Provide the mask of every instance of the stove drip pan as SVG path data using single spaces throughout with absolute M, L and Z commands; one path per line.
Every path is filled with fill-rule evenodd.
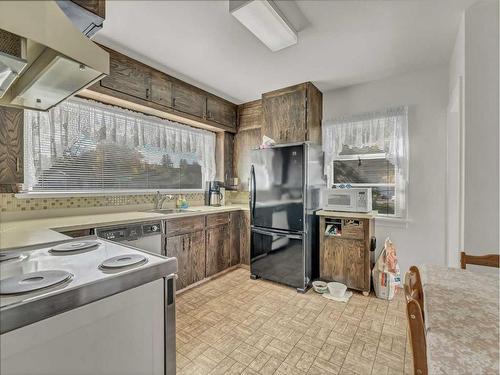
M 121 269 L 121 268 L 133 266 L 148 262 L 146 256 L 139 254 L 124 254 L 107 259 L 101 263 L 100 268 L 109 270 L 116 269 Z
M 6 261 L 8 260 L 19 259 L 22 257 L 23 253 L 19 251 L 13 251 L 11 252 L 0 252 L 0 262 Z
M 64 253 L 73 252 L 77 251 L 84 250 L 94 247 L 97 248 L 97 247 L 100 243 L 99 241 L 95 240 L 82 240 L 80 241 L 76 241 L 64 243 L 61 244 L 53 247 L 50 251 L 56 253 Z
M 57 270 L 48 270 L 46 271 L 38 271 L 9 277 L 0 281 L 0 294 L 4 295 L 26 293 L 45 288 L 61 283 L 70 279 L 73 275 L 67 271 Z

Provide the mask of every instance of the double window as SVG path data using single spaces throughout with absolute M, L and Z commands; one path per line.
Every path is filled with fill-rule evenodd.
M 25 110 L 25 182 L 24 189 L 28 192 L 75 192 L 90 193 L 135 192 L 178 189 L 191 190 L 203 189 L 207 180 L 213 179 L 215 172 L 215 133 L 192 128 L 185 125 L 82 99 L 71 99 L 46 112 Z
M 325 170 L 328 177 L 329 187 L 336 186 L 368 187 L 372 189 L 373 209 L 378 211 L 379 215 L 383 216 L 405 218 L 407 214 L 408 151 L 407 120 L 407 107 L 400 107 L 381 112 L 366 114 L 325 122 L 323 132 L 323 141 L 326 161 Z

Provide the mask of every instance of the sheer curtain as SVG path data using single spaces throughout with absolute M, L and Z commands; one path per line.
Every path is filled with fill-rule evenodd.
M 168 188 L 163 181 L 169 178 L 165 166 L 175 167 L 196 165 L 202 176 L 198 188 L 204 188 L 204 181 L 212 180 L 216 174 L 215 155 L 215 133 L 194 128 L 178 123 L 103 104 L 88 100 L 74 98 L 64 102 L 47 112 L 26 110 L 24 115 L 25 121 L 25 190 L 50 190 L 52 185 L 57 191 L 70 187 L 69 190 L 92 190 L 107 189 L 132 190 Z M 59 180 L 64 180 L 65 176 L 78 166 L 78 181 L 73 177 L 72 182 L 59 187 L 56 177 L 51 183 L 41 183 L 50 170 L 52 174 L 59 174 Z M 124 176 L 119 176 L 118 171 L 123 172 Z
M 408 106 L 402 106 L 383 111 L 368 113 L 324 121 L 323 126 L 323 147 L 325 155 L 325 174 L 331 175 L 331 163 L 336 159 L 342 151 L 344 145 L 357 148 L 372 147 L 376 147 L 386 153 L 386 158 L 396 166 L 400 175 L 406 180 L 408 180 L 408 138 L 407 134 L 408 124 Z

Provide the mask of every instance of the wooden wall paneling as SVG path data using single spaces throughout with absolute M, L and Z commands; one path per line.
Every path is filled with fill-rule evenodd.
M 189 243 L 189 253 L 188 257 L 190 262 L 190 271 L 189 280 L 190 284 L 197 282 L 204 279 L 206 275 L 206 265 L 205 232 L 203 229 L 202 231 L 198 231 L 188 234 L 187 236 Z
M 322 134 L 321 130 L 323 107 L 323 103 L 322 92 L 317 89 L 312 83 L 308 82 L 307 87 L 307 140 L 320 144 L 322 143 Z
M 235 135 L 234 142 L 234 152 L 233 161 L 234 175 L 239 178 L 239 190 L 249 190 L 248 182 L 250 173 L 250 150 L 258 147 L 261 142 L 261 128 L 253 128 L 246 130 L 241 130 Z
M 18 192 L 18 185 L 24 182 L 24 157 L 23 144 L 24 118 L 22 109 L 3 107 L 0 107 L 0 190 L 3 192 Z
M 237 110 L 238 116 L 238 131 L 250 129 L 260 128 L 263 122 L 262 99 L 257 100 L 239 105 Z
M 307 85 L 305 83 L 266 93 L 262 95 L 263 117 L 262 134 L 271 138 L 278 143 L 284 143 L 305 141 L 307 136 L 306 115 L 307 95 L 306 93 Z
M 231 185 L 231 180 L 234 176 L 233 160 L 234 150 L 234 134 L 226 132 L 224 132 L 224 153 L 223 157 L 224 171 L 224 179 L 226 186 Z
M 242 230 L 242 212 L 240 211 L 230 212 L 230 265 L 234 266 L 240 263 L 240 238 Z

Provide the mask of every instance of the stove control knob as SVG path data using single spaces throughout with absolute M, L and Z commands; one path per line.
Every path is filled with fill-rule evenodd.
M 151 229 L 153 232 L 157 232 L 159 229 L 160 228 L 156 225 L 153 225 L 151 228 Z

